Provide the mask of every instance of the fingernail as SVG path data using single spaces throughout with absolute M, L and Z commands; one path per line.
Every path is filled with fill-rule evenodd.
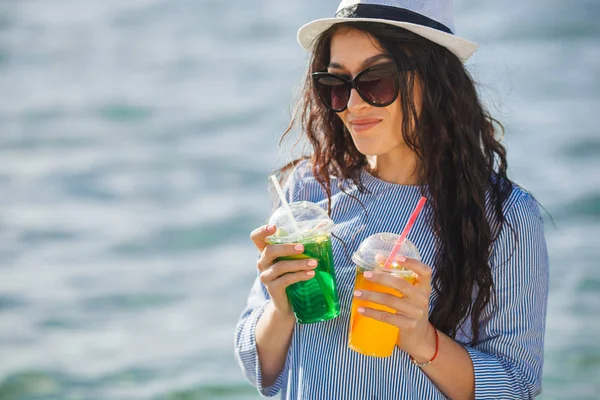
M 309 260 L 307 264 L 308 264 L 308 266 L 312 267 L 316 267 L 318 263 L 317 262 L 316 260 L 311 260 L 313 259 Z
M 362 314 L 365 312 L 365 309 L 361 307 L 362 308 L 358 308 L 357 311 Z
M 406 262 L 407 258 L 406 260 L 406 257 L 402 256 L 398 256 L 400 257 L 397 257 L 397 261 L 400 262 Z
M 373 273 L 370 271 L 368 271 L 364 273 L 364 277 L 367 278 L 371 278 L 373 277 Z
M 302 252 L 304 250 L 304 246 L 300 244 L 298 244 L 294 246 L 294 250 L 300 252 Z
M 267 225 L 266 230 L 269 231 L 273 230 L 275 229 L 275 225 L 274 225 L 270 224 L 272 225 Z
M 354 294 L 354 296 L 359 297 L 363 294 L 362 293 L 361 291 L 355 291 Z
M 315 271 L 308 271 L 307 270 L 306 275 L 310 276 L 314 276 L 315 275 Z

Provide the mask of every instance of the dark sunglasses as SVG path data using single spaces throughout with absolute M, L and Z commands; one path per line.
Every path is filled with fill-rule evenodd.
M 351 94 L 351 90 L 355 89 L 362 99 L 369 104 L 376 107 L 385 107 L 393 103 L 399 95 L 399 67 L 394 63 L 385 63 L 372 66 L 362 71 L 351 80 L 339 75 L 327 72 L 314 72 L 312 76 L 317 93 L 324 105 L 329 109 L 335 112 L 341 112 L 345 110 Z M 402 70 L 407 70 L 411 69 L 408 65 Z

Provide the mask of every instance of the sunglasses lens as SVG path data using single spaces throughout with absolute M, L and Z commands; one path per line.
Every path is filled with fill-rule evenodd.
M 345 108 L 349 98 L 348 94 L 349 94 L 348 88 L 346 82 L 338 78 L 331 76 L 324 76 L 315 80 L 315 84 L 319 97 L 327 107 L 333 110 L 341 110 Z
M 389 105 L 395 99 L 397 92 L 396 75 L 391 70 L 381 69 L 366 70 L 359 78 L 356 83 L 357 88 L 363 98 L 364 99 L 374 105 Z

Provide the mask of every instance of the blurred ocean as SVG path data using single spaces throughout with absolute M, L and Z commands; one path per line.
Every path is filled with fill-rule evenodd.
M 314 18 L 332 15 L 339 2 L 331 0 L 231 0 L 0 0 L 0 400 L 225 399 L 257 399 L 255 392 L 245 381 L 233 357 L 233 329 L 255 275 L 255 251 L 247 235 L 265 221 L 269 208 L 267 175 L 289 157 L 278 152 L 277 141 L 288 121 L 293 98 L 302 77 L 307 57 L 295 41 L 297 27 Z M 600 266 L 600 138 L 596 119 L 600 110 L 600 2 L 592 0 L 561 1 L 557 0 L 456 0 L 458 33 L 482 44 L 470 67 L 493 114 L 505 123 L 512 178 L 532 192 L 555 219 L 545 224 L 551 257 L 551 288 L 547 328 L 543 399 L 596 399 L 600 397 Z

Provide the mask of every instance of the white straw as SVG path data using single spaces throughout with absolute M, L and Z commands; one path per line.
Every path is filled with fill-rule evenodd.
M 288 213 L 294 229 L 295 229 L 298 234 L 300 233 L 300 230 L 295 219 L 287 201 L 283 192 L 275 175 L 271 175 L 270 177 L 281 201 L 284 208 Z

